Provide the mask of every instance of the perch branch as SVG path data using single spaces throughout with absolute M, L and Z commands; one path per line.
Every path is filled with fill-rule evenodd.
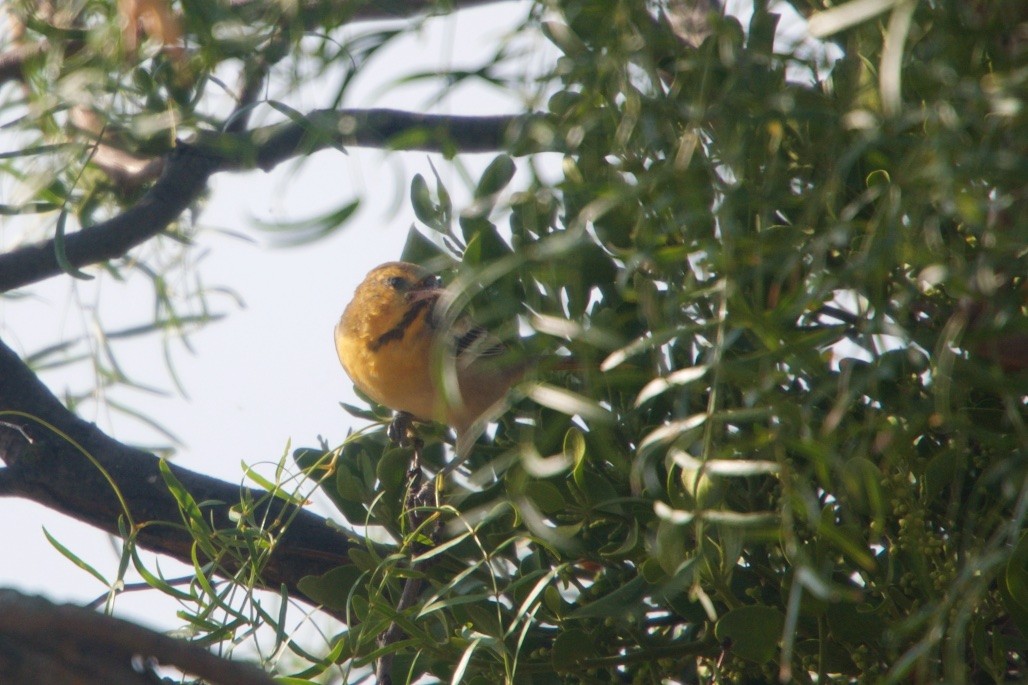
M 0 341 L 0 442 L 0 460 L 4 461 L 1 495 L 25 497 L 117 536 L 127 510 L 136 525 L 136 539 L 142 547 L 192 565 L 193 538 L 178 525 L 145 525 L 183 520 L 177 503 L 163 481 L 157 456 L 118 442 L 68 411 L 21 361 L 13 351 Z M 234 530 L 239 526 L 231 514 L 243 494 L 256 506 L 255 520 L 289 524 L 277 539 L 261 577 L 264 588 L 277 592 L 284 584 L 293 596 L 305 598 L 297 583 L 305 576 L 323 574 L 337 566 L 349 564 L 347 537 L 329 527 L 326 520 L 305 510 L 298 510 L 265 492 L 225 482 L 170 464 L 168 468 L 197 502 L 202 502 L 205 521 L 215 530 Z M 228 575 L 238 570 L 239 563 L 226 555 L 219 571 Z
M 59 682 L 71 682 L 89 685 L 104 683 L 154 683 L 153 675 L 143 668 L 152 661 L 220 685 L 274 685 L 275 680 L 253 665 L 219 658 L 200 646 L 164 635 L 127 621 L 73 605 L 56 605 L 42 598 L 27 596 L 8 589 L 0 589 L 0 681 L 32 685 Z

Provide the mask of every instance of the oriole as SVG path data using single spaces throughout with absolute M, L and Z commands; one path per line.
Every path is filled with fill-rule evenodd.
M 388 262 L 371 270 L 356 290 L 335 328 L 335 345 L 342 366 L 356 387 L 375 401 L 396 411 L 405 412 L 422 421 L 437 421 L 453 427 L 457 434 L 457 457 L 463 457 L 488 421 L 492 419 L 512 386 L 525 372 L 525 364 L 503 363 L 504 344 L 481 328 L 461 319 L 451 327 L 443 326 L 435 306 L 443 291 L 439 278 L 416 265 L 404 262 Z M 455 372 L 457 392 L 444 392 L 443 376 Z

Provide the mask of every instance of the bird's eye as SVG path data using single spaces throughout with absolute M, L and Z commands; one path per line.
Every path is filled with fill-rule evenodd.
M 437 275 L 432 274 L 426 277 L 421 281 L 421 286 L 425 288 L 437 288 L 441 287 L 441 278 Z
M 394 276 L 387 279 L 388 284 L 394 289 L 398 291 L 402 291 L 407 289 L 409 285 L 408 281 L 404 278 L 399 276 Z

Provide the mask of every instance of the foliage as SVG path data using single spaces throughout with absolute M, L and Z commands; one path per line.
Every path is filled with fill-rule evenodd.
M 349 620 L 327 655 L 296 676 L 311 679 L 341 664 L 352 677 L 390 651 L 393 679 L 481 682 L 839 681 L 994 682 L 1025 679 L 1028 648 L 1028 426 L 1028 310 L 1028 129 L 1025 12 L 1018 0 L 881 3 L 884 14 L 839 25 L 831 39 L 842 55 L 831 64 L 773 48 L 777 17 L 761 2 L 746 25 L 731 17 L 712 17 L 710 36 L 695 49 L 684 45 L 664 18 L 643 3 L 566 0 L 522 29 L 543 31 L 562 52 L 547 82 L 547 109 L 510 146 L 480 175 L 469 206 L 457 210 L 439 178 L 414 178 L 410 197 L 422 226 L 410 236 L 405 258 L 446 262 L 456 308 L 491 326 L 518 320 L 503 331 L 522 354 L 543 359 L 493 433 L 480 440 L 462 475 L 431 483 L 429 503 L 408 512 L 410 450 L 387 442 L 382 409 L 353 408 L 358 418 L 381 423 L 335 449 L 299 449 L 297 463 L 319 480 L 362 544 L 350 552 L 351 566 L 305 581 L 304 590 Z M 214 19 L 186 2 L 198 45 L 194 73 L 208 75 L 183 92 L 159 55 L 132 68 L 134 86 L 111 95 L 111 126 L 130 130 L 157 112 L 174 111 L 175 127 L 205 125 L 199 89 L 215 83 L 212 67 L 239 51 L 301 50 L 299 17 L 262 18 L 223 43 L 210 36 Z M 93 192 L 57 176 L 40 201 L 92 212 Z M 448 455 L 441 430 L 424 427 L 421 457 L 430 472 L 442 468 Z M 564 150 L 561 178 L 553 183 L 525 153 L 543 146 Z M 366 43 L 341 44 L 321 35 L 314 51 L 349 51 L 358 70 Z M 138 140 L 141 148 L 171 144 L 166 127 Z M 413 578 L 422 581 L 418 602 L 405 608 L 400 599 Z M 528 187 L 509 187 L 515 166 L 533 173 Z M 395 621 L 406 636 L 384 646 L 380 637 Z M 66 71 L 74 74 L 100 53 L 86 49 Z M 574 358 L 577 371 L 555 370 L 551 358 Z M 794 2 L 798 10 L 824 9 L 818 3 Z M 55 118 L 64 104 L 41 108 Z

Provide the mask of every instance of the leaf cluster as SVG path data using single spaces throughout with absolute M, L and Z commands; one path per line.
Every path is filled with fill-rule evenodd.
M 958 3 L 922 3 L 914 13 L 904 54 L 901 108 L 890 113 L 876 82 L 884 41 L 877 21 L 854 25 L 836 37 L 844 55 L 831 66 L 771 50 L 777 17 L 759 3 L 748 28 L 728 17 L 714 20 L 710 37 L 695 50 L 679 44 L 668 24 L 636 3 L 562 2 L 562 17 L 543 28 L 560 49 L 545 132 L 565 147 L 562 179 L 552 184 L 534 175 L 526 188 L 502 193 L 516 166 L 502 155 L 479 178 L 472 205 L 457 214 L 440 180 L 414 179 L 411 199 L 426 232 L 412 232 L 405 258 L 455 267 L 452 287 L 479 319 L 491 324 L 520 317 L 525 353 L 543 358 L 536 378 L 520 387 L 520 400 L 469 460 L 467 481 L 445 482 L 429 510 L 439 534 L 402 524 L 409 453 L 387 447 L 381 432 L 356 437 L 339 451 L 333 496 L 351 524 L 386 531 L 397 553 L 353 560 L 357 569 L 330 594 L 355 614 L 340 657 L 366 661 L 375 655 L 377 630 L 399 620 L 408 638 L 397 645 L 396 678 L 557 681 L 766 680 L 1002 681 L 1023 674 L 1028 598 L 1024 585 L 1025 449 L 1025 155 L 1024 81 L 1000 18 L 1011 7 L 966 9 Z M 395 616 L 402 579 L 414 572 L 428 584 L 417 607 Z M 429 470 L 443 466 L 438 433 L 427 433 Z M 576 359 L 579 372 L 546 371 L 547 357 Z

